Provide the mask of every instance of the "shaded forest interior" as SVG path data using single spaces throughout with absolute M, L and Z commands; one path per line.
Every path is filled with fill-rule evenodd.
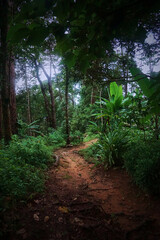
M 157 202 L 160 194 L 160 54 L 160 4 L 157 0 L 135 1 L 122 0 L 116 1 L 96 0 L 26 0 L 0 0 L 0 7 L 0 218 L 0 236 L 4 239 L 38 239 L 39 235 L 27 235 L 22 225 L 20 234 L 16 218 L 17 207 L 21 206 L 19 211 L 25 219 L 26 205 L 32 204 L 26 215 L 26 222 L 29 221 L 29 214 L 38 195 L 41 208 L 43 200 L 47 197 L 49 202 L 54 205 L 47 191 L 55 191 L 59 199 L 54 214 L 62 213 L 65 217 L 62 222 L 63 215 L 57 217 L 59 223 L 49 223 L 49 218 L 43 222 L 57 226 L 57 231 L 62 231 L 60 224 L 65 228 L 66 234 L 51 233 L 40 238 L 43 239 L 91 239 L 160 239 L 157 222 L 160 218 L 160 214 L 146 203 L 159 207 Z M 120 230 L 115 220 L 117 218 L 123 225 L 126 220 L 129 225 L 129 218 L 119 219 L 131 213 L 120 207 L 122 214 L 118 215 L 114 213 L 114 197 L 120 197 L 114 190 L 114 186 L 119 187 L 114 181 L 115 176 L 124 185 L 119 193 L 121 198 L 125 198 L 125 205 L 131 206 L 124 188 L 126 180 L 128 184 L 126 191 L 131 191 L 131 195 L 136 199 L 136 193 L 146 197 L 144 205 L 137 207 L 137 213 L 131 216 L 132 223 L 140 223 L 130 230 Z M 88 196 L 89 192 L 96 191 L 91 188 L 85 192 L 85 180 L 87 188 L 92 183 L 89 171 L 90 166 L 96 177 L 95 182 L 98 189 L 104 187 L 103 180 L 107 176 L 111 176 L 110 182 L 113 187 L 108 193 L 107 203 L 111 204 L 111 208 L 103 207 L 103 197 L 97 190 L 92 196 L 92 202 Z M 71 211 L 79 211 L 68 207 L 74 201 L 89 202 L 89 217 L 86 207 L 86 214 L 80 217 L 76 215 L 72 216 Z M 32 220 L 38 222 L 39 215 L 35 212 Z M 98 221 L 96 225 L 95 218 L 92 213 L 93 207 Z M 82 223 L 82 219 L 89 220 L 88 225 Z M 96 226 L 95 235 L 90 232 Z M 149 215 L 146 215 L 147 206 L 149 206 Z M 70 196 L 66 203 L 67 191 Z M 85 195 L 78 198 L 81 191 Z M 50 188 L 48 176 L 52 183 Z M 49 204 L 45 210 L 49 212 Z M 149 234 L 153 227 L 153 234 Z M 140 211 L 141 206 L 145 211 Z M 86 142 L 92 143 L 87 146 Z

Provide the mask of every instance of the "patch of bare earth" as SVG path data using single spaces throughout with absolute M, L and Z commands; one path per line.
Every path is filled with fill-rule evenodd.
M 52 167 L 49 171 L 49 177 L 46 186 L 46 193 L 42 196 L 38 197 L 28 204 L 26 209 L 24 207 L 17 209 L 17 224 L 14 223 L 15 232 L 9 234 L 6 239 L 17 240 L 25 239 L 30 240 L 119 240 L 125 239 L 132 240 L 160 240 L 160 201 L 141 192 L 132 182 L 130 178 L 124 170 L 119 168 L 116 169 L 104 170 L 100 168 L 95 168 L 93 164 L 88 164 L 78 153 L 79 150 L 85 148 L 95 141 L 91 141 L 80 146 L 64 148 L 57 151 L 56 152 L 60 159 L 59 167 Z

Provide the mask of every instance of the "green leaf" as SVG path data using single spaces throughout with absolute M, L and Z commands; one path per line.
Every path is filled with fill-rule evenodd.
M 118 89 L 118 84 L 117 86 L 116 82 L 112 82 L 110 85 L 110 95 L 113 96 L 113 95 L 116 96 Z
M 75 26 L 82 27 L 85 23 L 85 16 L 84 15 L 80 15 L 78 19 L 71 21 L 70 25 L 71 23 L 71 26 Z
M 11 26 L 8 32 L 7 36 L 7 40 L 13 43 L 17 43 L 25 38 L 28 34 L 28 30 L 25 24 L 17 24 L 12 26 Z
M 152 97 L 151 96 L 154 92 L 155 91 L 154 87 L 152 87 L 151 81 L 142 73 L 140 69 L 135 66 L 136 67 L 132 67 L 130 70 L 131 73 L 134 78 L 135 82 L 136 80 L 138 84 L 143 92 L 144 95 L 148 97 Z
M 68 52 L 65 57 L 65 63 L 67 64 L 68 68 L 72 68 L 75 64 L 76 60 L 76 57 L 73 53 L 69 52 Z
M 30 30 L 29 36 L 27 42 L 27 44 L 32 45 L 37 45 L 42 43 L 48 35 L 49 33 L 48 29 L 42 26 L 37 28 L 36 28 L 31 31 Z

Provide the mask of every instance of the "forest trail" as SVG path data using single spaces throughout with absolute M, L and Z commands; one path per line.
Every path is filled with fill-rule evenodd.
M 110 169 L 105 171 L 101 168 L 95 168 L 93 164 L 87 163 L 78 153 L 79 150 L 85 148 L 96 141 L 94 140 L 79 146 L 70 147 L 57 150 L 56 153 L 60 159 L 58 167 L 51 167 L 49 171 L 49 177 L 46 184 L 46 191 L 44 195 L 36 198 L 28 204 L 27 208 L 18 209 L 19 215 L 19 220 L 18 231 L 12 236 L 12 240 L 22 239 L 33 240 L 123 240 L 152 240 L 160 240 L 160 203 L 159 199 L 154 199 L 143 193 L 132 183 L 130 178 L 124 170 L 120 168 Z

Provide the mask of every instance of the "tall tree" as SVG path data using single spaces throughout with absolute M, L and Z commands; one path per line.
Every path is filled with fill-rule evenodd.
M 41 63 L 40 66 L 44 73 L 48 81 L 48 87 L 50 96 L 51 108 L 51 128 L 52 126 L 55 130 L 56 128 L 56 117 L 55 104 L 55 100 L 53 91 L 52 87 L 51 74 L 49 77 L 49 75 L 46 71 L 43 65 Z
M 8 33 L 11 16 L 13 15 L 13 1 L 11 0 L 2 0 L 0 3 L 0 32 L 1 36 L 0 37 L 1 45 L 0 49 L 1 57 L 0 71 L 1 77 L 1 86 L 2 108 L 3 122 L 4 134 L 5 142 L 8 143 L 11 138 L 11 135 L 17 133 L 17 124 L 16 103 L 15 82 L 15 73 L 14 60 L 13 53 L 8 43 L 7 36 Z
M 4 134 L 5 142 L 7 143 L 10 141 L 11 137 L 11 127 L 10 108 L 10 101 L 9 86 L 10 86 L 8 66 L 8 49 L 7 36 L 9 20 L 9 1 L 7 0 L 2 0 L 0 4 L 1 4 L 1 17 L 0 21 L 1 37 L 1 88 L 2 104 L 3 120 Z
M 38 65 L 37 60 L 34 61 L 35 66 L 35 70 L 37 79 L 40 85 L 40 86 L 42 93 L 44 99 L 45 109 L 47 113 L 47 120 L 49 124 L 50 127 L 52 127 L 51 121 L 50 110 L 49 103 L 46 93 L 44 85 L 41 80 L 40 78 L 39 69 L 39 63 Z
M 16 134 L 18 133 L 17 122 L 17 117 L 16 104 L 16 100 L 15 83 L 15 70 L 14 59 L 12 51 L 9 51 L 8 67 L 9 79 L 9 91 L 10 97 L 9 95 L 10 99 L 10 110 L 11 124 L 11 128 L 12 134 Z
M 27 71 L 27 67 L 25 62 L 24 64 L 24 69 L 25 73 L 24 71 L 25 77 L 24 75 L 25 81 L 25 87 L 26 93 L 27 107 L 27 123 L 30 124 L 32 120 L 31 119 L 31 109 L 30 96 L 30 92 L 28 86 L 28 82 Z M 28 132 L 30 136 L 31 134 L 30 130 L 29 132 Z
M 69 80 L 69 71 L 67 66 L 65 66 L 65 70 L 66 76 L 65 81 L 66 79 L 65 84 L 65 110 L 66 126 L 66 143 L 69 144 L 70 144 L 70 135 L 69 122 L 68 107 L 68 96 Z

